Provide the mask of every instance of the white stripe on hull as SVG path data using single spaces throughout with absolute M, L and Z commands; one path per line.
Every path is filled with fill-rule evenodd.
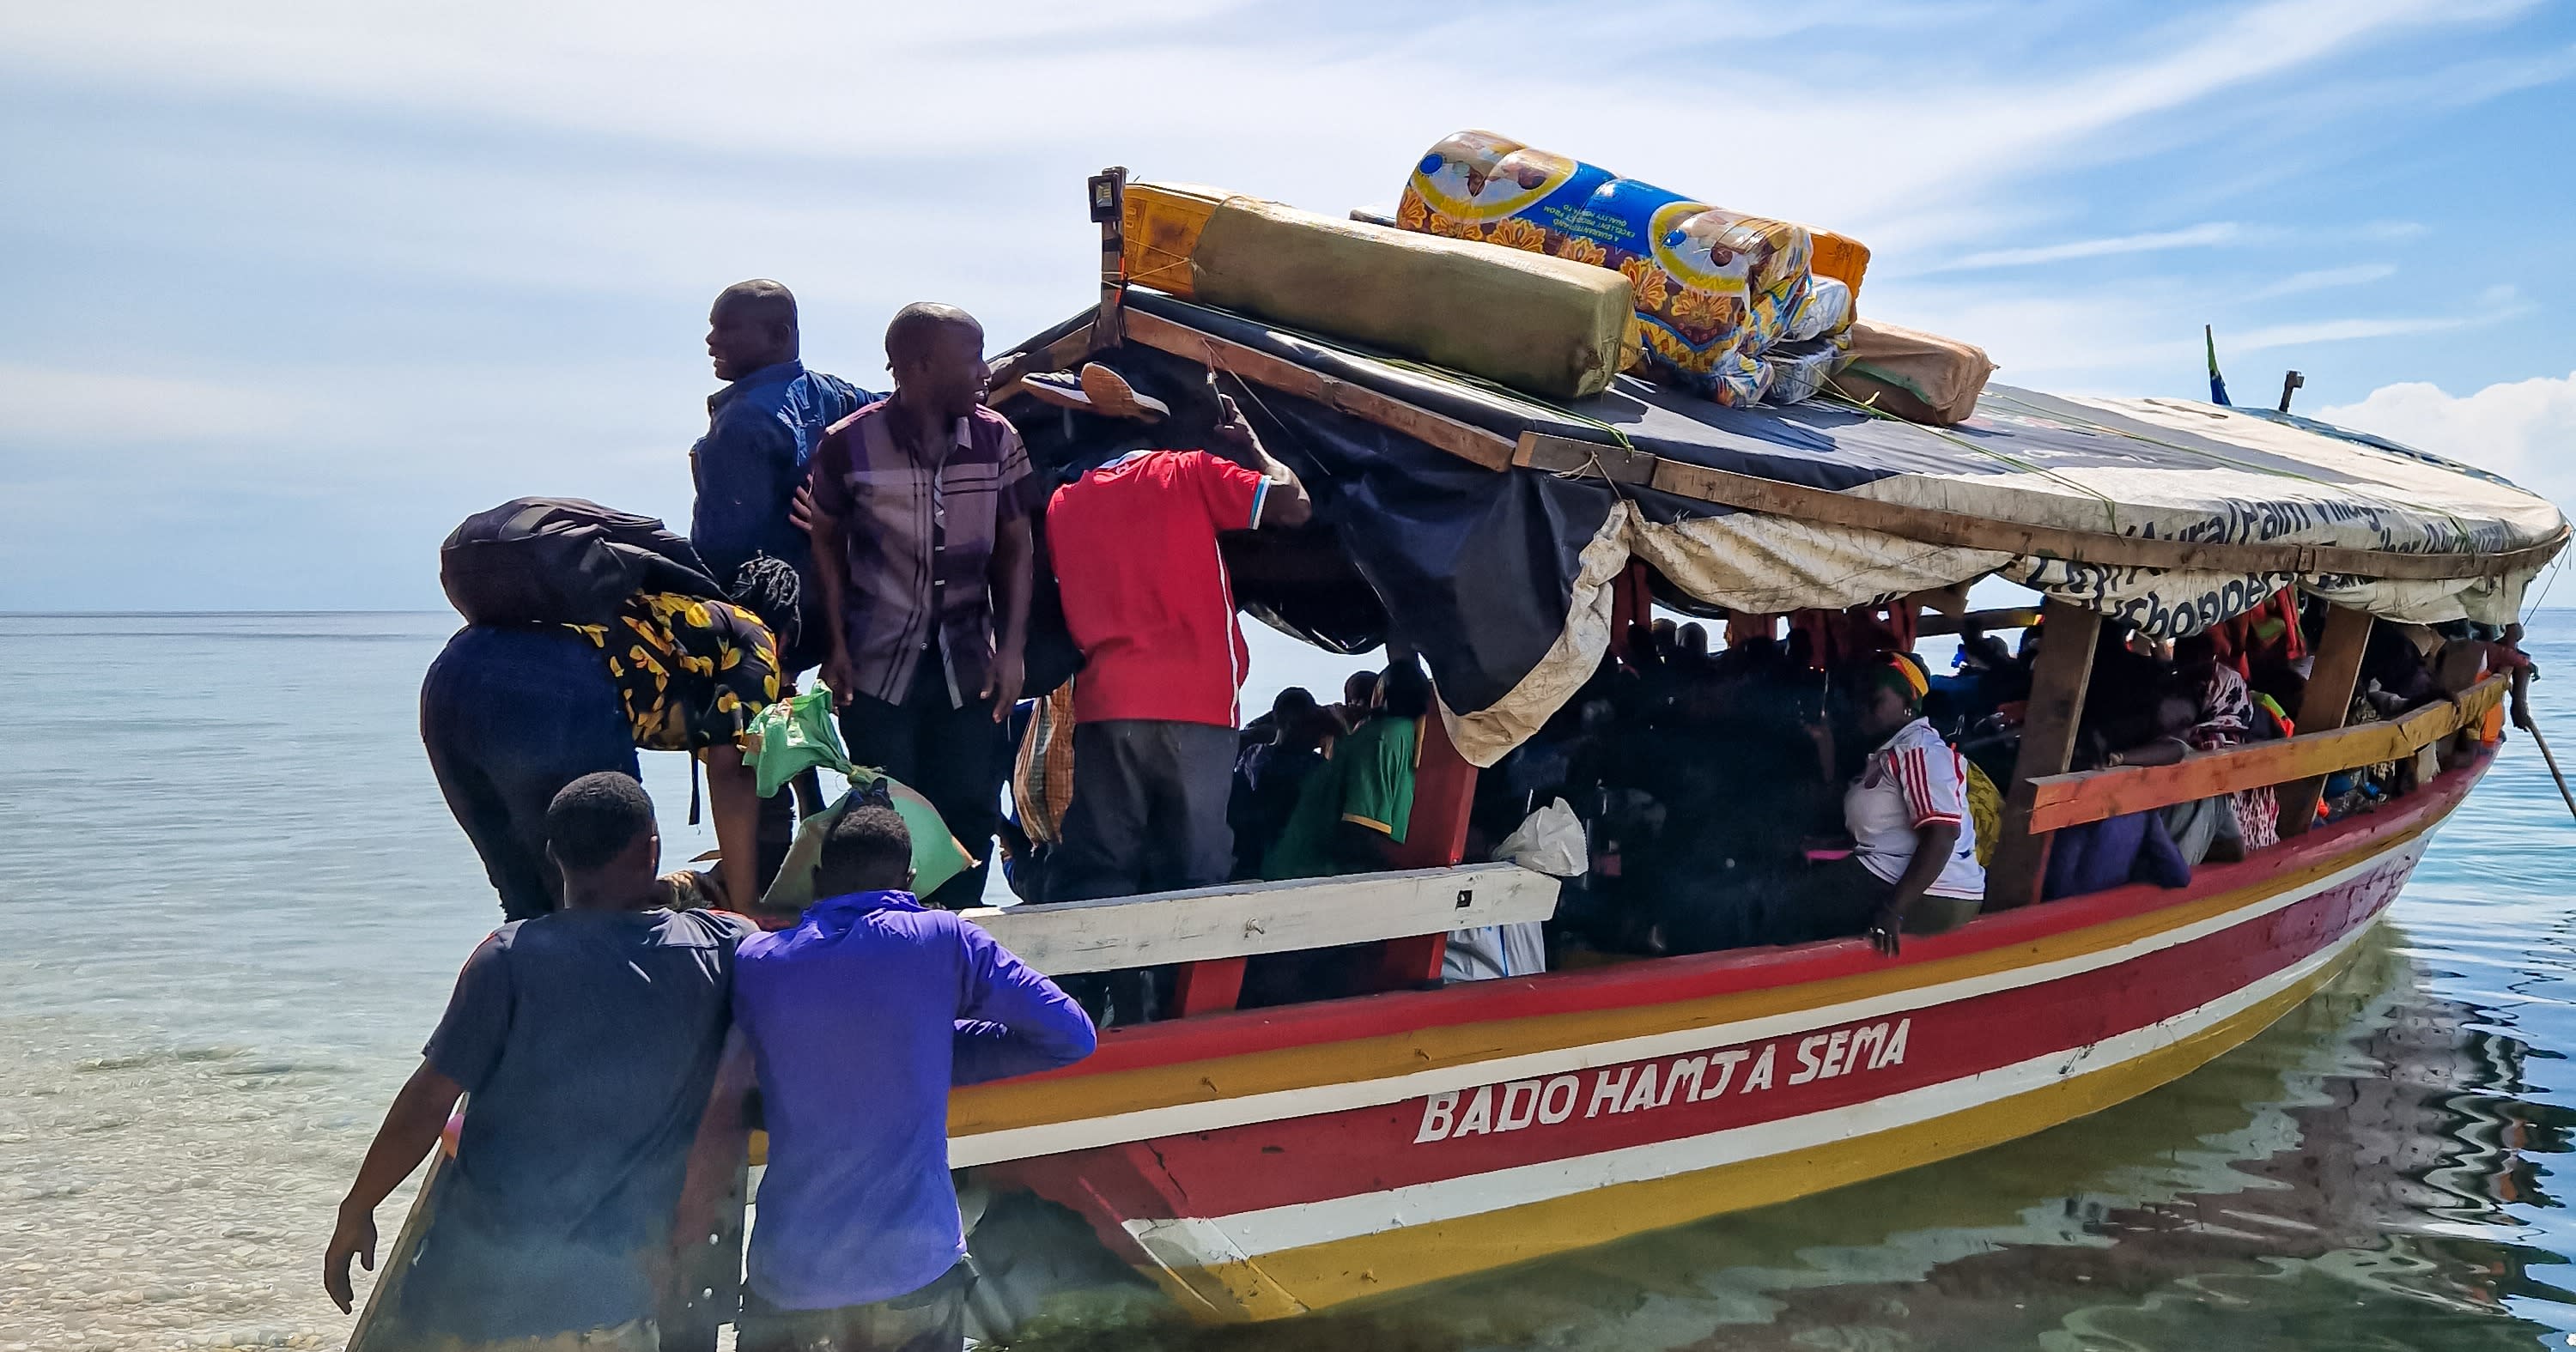
M 1696 1052 L 1870 1019 L 2039 984 L 2126 963 L 2275 913 L 2380 867 L 2397 864 L 2410 868 L 2430 838 L 2423 835 L 2255 904 L 2095 952 L 1846 1002 L 1721 1024 L 1480 1061 L 1375 1079 L 1348 1081 L 975 1134 L 951 1139 L 950 1163 L 957 1168 L 1383 1105 L 1432 1094 Z
M 1203 1267 L 1385 1231 L 1456 1219 L 1610 1187 L 1750 1161 L 1921 1123 L 2119 1065 L 2169 1047 L 2298 985 L 2346 954 L 2375 923 L 2375 917 L 2287 968 L 2179 1015 L 2090 1044 L 1848 1106 L 1712 1132 L 1363 1194 L 1207 1218 L 1129 1219 L 1125 1227 L 1158 1261 L 1175 1268 Z

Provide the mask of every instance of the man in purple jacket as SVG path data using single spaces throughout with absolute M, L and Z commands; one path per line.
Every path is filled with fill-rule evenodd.
M 912 848 L 902 817 L 879 795 L 860 800 L 829 829 L 816 873 L 816 901 L 792 929 L 750 938 L 739 949 L 733 995 L 737 1036 L 751 1054 L 771 1143 L 748 1254 L 739 1352 L 956 1349 L 962 1345 L 967 1277 L 961 1219 L 948 1169 L 946 1123 L 949 1088 L 1078 1062 L 1095 1048 L 1095 1029 L 1078 1004 L 969 921 L 919 905 L 910 893 Z M 741 1112 L 739 1069 L 717 1090 L 711 1118 Z M 690 1216 L 681 1233 L 704 1233 Z

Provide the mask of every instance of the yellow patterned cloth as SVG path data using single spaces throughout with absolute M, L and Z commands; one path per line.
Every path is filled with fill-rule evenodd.
M 1981 768 L 1963 758 L 1967 771 L 1967 794 L 1975 836 L 1975 848 L 1980 868 L 1991 866 L 1996 841 L 2000 840 L 2003 799 L 1998 787 Z
M 602 648 L 639 749 L 695 751 L 722 741 L 737 746 L 753 715 L 779 697 L 779 674 L 774 640 L 758 619 L 729 603 L 674 594 L 638 592 L 622 606 L 616 619 L 605 625 L 567 626 Z

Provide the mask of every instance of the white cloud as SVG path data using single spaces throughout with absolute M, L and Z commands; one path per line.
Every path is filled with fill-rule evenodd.
M 2214 222 L 2182 229 L 2067 242 L 2053 245 L 1983 251 L 1946 261 L 1922 271 L 1939 272 L 2021 266 L 2120 255 L 2222 245 L 2240 240 L 2247 233 L 2234 222 Z
M 800 291 L 817 366 L 870 377 L 874 333 L 895 302 L 932 296 L 966 302 L 1006 342 L 1085 303 L 1092 253 L 1074 185 L 1105 161 L 1336 211 L 1392 198 L 1414 156 L 1441 133 L 1482 124 L 1739 208 L 1824 224 L 1868 241 L 1881 260 L 1864 308 L 1987 344 L 2015 382 L 2119 393 L 2197 377 L 2200 325 L 2271 277 L 2180 279 L 2014 291 L 2009 265 L 2259 242 L 2220 216 L 2278 220 L 2221 193 L 2181 206 L 2176 183 L 2145 189 L 2149 218 L 2085 190 L 2045 199 L 2069 167 L 2235 143 L 2248 105 L 2326 87 L 2363 54 L 2528 7 L 2471 0 L 2287 0 L 2122 29 L 2024 4 L 1974 10 L 1850 0 L 1752 14 L 1677 3 L 1647 14 L 1504 3 L 1442 12 L 1212 0 L 886 7 L 817 0 L 753 0 L 712 9 L 676 1 L 238 0 L 222 5 L 90 0 L 0 6 L 0 81 L 62 114 L 0 126 L 13 192 L 0 195 L 0 232 L 33 245 L 0 273 L 101 330 L 0 372 L 0 498 L 73 504 L 130 489 L 184 519 L 214 487 L 302 501 L 388 504 L 409 540 L 514 492 L 577 491 L 676 516 L 688 505 L 683 460 L 709 381 L 694 341 L 707 295 L 738 276 L 781 275 Z M 61 298 L 45 249 L 111 268 L 141 260 L 171 294 L 134 307 L 223 332 L 193 339 Z M 96 550 L 68 513 L 19 539 L 20 560 Z M 2258 332 L 2284 342 L 2361 336 L 2358 319 Z M 1961 256 L 1990 272 L 1917 284 L 1924 263 Z M 2422 227 L 2317 227 L 2321 238 Z M 600 315 L 628 328 L 592 344 Z M 1983 42 L 2002 23 L 2029 42 Z
M 2378 435 L 2500 473 L 2562 504 L 2576 503 L 2576 372 L 2564 378 L 2543 377 L 2490 385 L 2466 396 L 2454 396 L 2428 382 L 2406 382 L 2380 387 L 2356 403 L 2318 409 L 2315 416 L 2329 422 Z
M 213 379 L 159 376 L 119 371 L 96 371 L 0 362 L 0 434 L 14 441 L 97 446 L 123 446 L 144 442 L 273 436 L 296 429 L 312 408 L 312 401 L 291 389 Z
M 2263 327 L 2229 337 L 2222 346 L 2235 351 L 2257 351 L 2308 344 L 2399 336 L 2461 329 L 2474 321 L 2468 317 L 2428 315 L 2384 318 L 2347 318 L 2291 323 Z
M 2386 264 L 2364 264 L 2345 267 L 2304 271 L 2296 273 L 2248 293 L 2246 298 L 2250 300 L 2270 299 L 2320 290 L 2362 285 L 2387 279 L 2395 274 L 2396 267 Z
M 1006 150 L 1061 171 L 1063 158 L 1121 157 L 1142 170 L 1205 179 L 1330 209 L 1381 198 L 1424 144 L 1459 125 L 1491 125 L 1546 145 L 1618 154 L 1618 169 L 1687 190 L 1727 193 L 1731 205 L 1856 228 L 2059 164 L 2113 130 L 2407 31 L 2461 21 L 2462 7 L 2423 0 L 2279 0 L 2070 69 L 2061 62 L 1974 80 L 1942 66 L 1860 88 L 1779 59 L 1736 64 L 1719 87 L 1698 64 L 1635 64 L 1626 26 L 1579 25 L 1520 6 L 1474 7 L 1445 22 L 1356 32 L 1310 10 L 1237 3 L 990 4 L 974 11 L 784 0 L 709 8 L 666 0 L 533 6 L 498 0 L 355 6 L 321 0 L 248 0 L 216 7 L 94 0 L 81 5 L 0 5 L 0 50 L 33 67 L 158 89 L 243 91 L 648 141 L 729 155 L 751 148 L 906 161 L 908 172 L 937 180 L 957 158 Z M 1673 114 L 1723 97 L 1723 144 L 1740 147 L 1879 147 L 1898 126 L 1941 129 L 1869 158 L 1863 173 L 1839 155 L 1755 154 L 1714 183 L 1707 119 Z M 1528 46 L 1534 24 L 1553 30 L 1549 63 L 1497 63 Z M 1056 200 L 1062 190 L 1051 176 L 1032 180 L 1023 204 Z M 1170 97 L 1152 96 L 1156 72 L 1176 72 Z M 893 182 L 890 195 L 919 201 L 923 184 Z

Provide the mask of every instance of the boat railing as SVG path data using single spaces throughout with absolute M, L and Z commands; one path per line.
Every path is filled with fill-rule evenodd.
M 1246 959 L 1267 954 L 1439 936 L 1466 928 L 1544 920 L 1554 915 L 1560 887 L 1556 878 L 1504 862 L 1279 882 L 1254 882 L 1126 897 L 972 910 L 964 912 L 1030 966 L 1051 976 L 1179 964 L 1178 1014 L 1189 1015 L 1231 1009 L 1240 993 Z
M 2248 789 L 2297 785 L 2343 771 L 2402 759 L 2466 729 L 2476 729 L 2503 700 L 2509 680 L 2501 675 L 2487 677 L 2457 697 L 2423 706 L 2394 719 L 2190 754 L 2170 765 L 2116 767 L 2033 778 L 2029 830 L 2037 834 Z

